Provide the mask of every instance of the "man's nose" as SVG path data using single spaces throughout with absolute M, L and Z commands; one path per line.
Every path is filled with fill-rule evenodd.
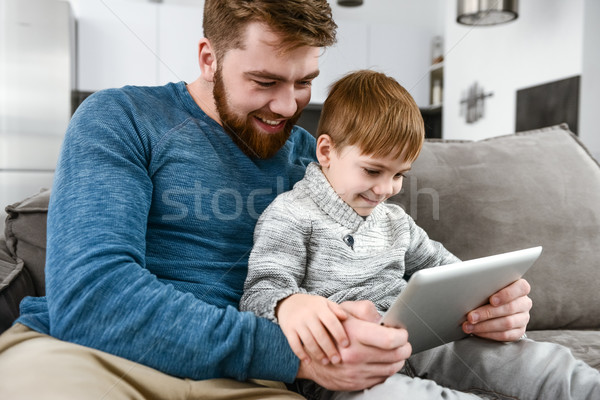
M 291 117 L 297 112 L 298 108 L 298 98 L 295 88 L 292 86 L 285 86 L 281 85 L 283 86 L 276 92 L 274 97 L 270 103 L 270 111 L 276 114 L 280 115 L 284 117 Z

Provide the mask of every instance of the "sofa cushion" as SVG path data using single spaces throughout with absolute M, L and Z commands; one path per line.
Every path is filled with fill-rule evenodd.
M 573 354 L 576 358 L 584 361 L 594 368 L 600 370 L 600 331 L 582 330 L 543 330 L 541 331 L 532 331 L 527 333 L 528 337 L 534 340 L 550 342 L 560 344 L 570 349 Z
M 600 328 L 600 262 L 597 254 L 600 247 L 600 166 L 565 125 L 554 127 L 477 141 L 430 140 L 426 142 L 399 194 L 390 201 L 400 203 L 432 238 L 441 242 L 461 259 L 468 259 L 540 245 L 544 247 L 542 255 L 525 277 L 532 285 L 531 297 L 534 303 L 529 329 L 588 328 Z
M 45 295 L 45 276 L 44 272 L 46 241 L 46 222 L 50 190 L 44 189 L 38 193 L 26 199 L 6 207 L 7 215 L 5 229 L 6 244 L 13 258 L 23 260 L 25 268 L 29 271 L 35 287 L 35 296 L 41 296 Z
M 35 288 L 29 272 L 24 268 L 22 260 L 15 260 L 9 252 L 4 237 L 0 237 L 0 334 L 10 327 L 19 314 L 19 302 L 26 296 L 35 295 Z

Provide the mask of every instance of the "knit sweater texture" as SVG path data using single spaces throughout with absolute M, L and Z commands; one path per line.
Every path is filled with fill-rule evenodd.
M 274 157 L 266 160 L 252 159 L 243 154 L 218 123 L 207 116 L 192 99 L 184 82 L 158 87 L 127 87 L 102 91 L 90 96 L 77 110 L 67 131 L 55 175 L 48 215 L 46 276 L 46 297 L 25 299 L 18 322 L 59 339 L 91 347 L 141 363 L 174 376 L 196 379 L 229 377 L 242 381 L 252 378 L 292 381 L 297 373 L 299 363 L 278 326 L 253 314 L 236 310 L 243 288 L 255 224 L 260 214 L 276 195 L 290 189 L 302 177 L 309 162 L 314 160 L 315 140 L 306 130 L 295 127 L 288 142 Z
M 279 195 L 265 211 L 257 223 L 254 238 L 254 245 L 249 261 L 249 268 L 240 309 L 252 311 L 261 316 L 276 322 L 275 309 L 278 302 L 294 293 L 308 293 L 322 296 L 338 303 L 350 300 L 371 300 L 380 312 L 386 311 L 404 287 L 411 275 L 420 269 L 449 264 L 460 261 L 438 242 L 431 240 L 428 236 L 400 206 L 381 202 L 367 218 L 363 218 L 338 196 L 316 163 L 311 163 L 308 167 L 304 178 L 294 186 L 292 191 Z

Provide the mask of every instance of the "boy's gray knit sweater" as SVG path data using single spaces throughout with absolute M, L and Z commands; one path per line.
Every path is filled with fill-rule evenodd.
M 254 235 L 254 246 L 249 259 L 249 270 L 239 307 L 275 321 L 274 309 L 279 301 L 295 293 L 308 293 L 320 295 L 338 303 L 349 300 L 371 300 L 381 313 L 388 309 L 399 292 L 405 287 L 407 280 L 416 270 L 460 261 L 439 243 L 429 239 L 427 235 L 400 206 L 383 203 L 377 206 L 366 219 L 359 215 L 337 195 L 315 162 L 308 166 L 304 178 L 296 184 L 292 190 L 278 196 L 264 212 L 257 223 Z

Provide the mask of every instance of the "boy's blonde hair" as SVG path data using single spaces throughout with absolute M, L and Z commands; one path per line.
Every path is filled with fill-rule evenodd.
M 244 37 L 244 30 L 249 23 L 254 22 L 264 23 L 274 32 L 281 36 L 280 51 L 292 50 L 301 46 L 322 47 L 328 47 L 335 43 L 337 26 L 332 19 L 332 12 L 327 0 L 205 0 L 203 26 L 205 37 L 209 39 L 215 49 L 219 61 L 228 50 L 242 48 Z
M 338 151 L 349 145 L 356 145 L 366 154 L 378 157 L 384 157 L 391 154 L 397 157 L 402 157 L 409 162 L 414 161 L 419 154 L 424 140 L 424 123 L 420 110 L 412 97 L 396 80 L 381 73 L 369 70 L 359 70 L 345 76 L 333 84 L 323 107 L 317 131 L 317 136 L 328 134 L 332 139 L 334 148 Z

